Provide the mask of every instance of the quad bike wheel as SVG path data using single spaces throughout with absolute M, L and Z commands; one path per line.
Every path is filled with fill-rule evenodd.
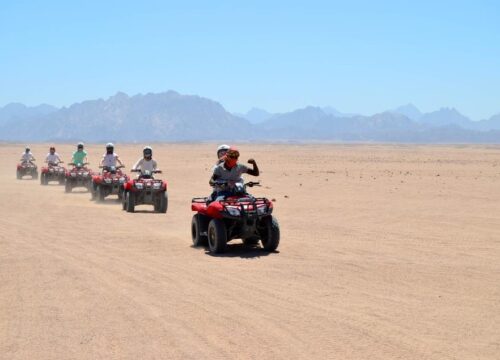
M 97 201 L 102 202 L 104 201 L 105 197 L 104 189 L 100 186 L 97 186 L 96 191 L 96 195 Z
M 22 179 L 22 175 L 20 170 L 16 170 L 16 177 L 18 180 Z
M 161 213 L 166 213 L 168 208 L 168 196 L 167 192 L 164 192 L 164 193 L 160 195 L 159 207 L 158 211 Z
M 207 216 L 200 214 L 195 214 L 192 219 L 191 229 L 193 246 L 197 247 L 200 246 L 206 246 L 208 241 L 207 232 L 207 228 L 209 223 L 209 219 Z
M 124 191 L 123 190 L 122 199 L 122 210 L 126 210 L 127 202 L 126 204 L 127 196 L 128 192 Z
M 227 244 L 227 232 L 225 224 L 222 220 L 218 219 L 212 219 L 209 224 L 208 229 L 208 241 L 209 249 L 211 253 L 216 254 L 225 252 Z
M 97 186 L 93 184 L 91 194 L 91 200 L 96 200 L 97 194 Z
M 270 252 L 275 251 L 279 244 L 280 238 L 280 230 L 278 222 L 276 218 L 272 216 L 270 216 L 263 219 L 261 223 L 261 240 L 264 250 Z
M 134 212 L 135 210 L 135 194 L 129 191 L 128 193 L 127 191 L 126 202 L 126 211 L 129 212 Z
M 70 181 L 66 181 L 65 186 L 65 191 L 66 193 L 70 193 L 72 190 L 72 185 Z

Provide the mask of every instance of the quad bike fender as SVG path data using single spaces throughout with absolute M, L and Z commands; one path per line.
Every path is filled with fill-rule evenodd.
M 133 180 L 131 180 L 123 184 L 123 186 L 125 191 L 130 191 L 133 187 Z
M 206 214 L 211 217 L 216 219 L 220 219 L 223 217 L 221 213 L 223 210 L 224 209 L 222 204 L 220 202 L 214 201 L 207 206 L 206 210 Z
M 191 208 L 193 212 L 194 211 L 204 214 L 206 214 L 207 206 L 206 204 L 202 203 L 192 203 L 192 204 Z

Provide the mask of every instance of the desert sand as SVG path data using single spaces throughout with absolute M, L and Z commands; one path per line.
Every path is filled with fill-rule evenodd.
M 255 157 L 261 169 L 262 188 L 254 188 L 253 193 L 275 199 L 275 214 L 281 226 L 281 242 L 277 252 L 269 254 L 235 243 L 224 256 L 211 256 L 205 249 L 191 247 L 191 197 L 209 195 L 210 169 L 215 160 L 215 144 L 155 144 L 154 153 L 169 183 L 169 208 L 167 214 L 150 213 L 151 207 L 137 207 L 138 214 L 125 213 L 112 197 L 103 204 L 94 203 L 87 192 L 64 193 L 62 185 L 40 186 L 39 181 L 15 180 L 15 166 L 24 145 L 0 144 L 0 307 L 0 359 L 499 359 L 500 350 L 500 147 L 481 146 L 311 145 L 240 145 L 242 160 Z M 129 168 L 140 157 L 142 145 L 116 145 L 116 151 Z M 88 145 L 91 166 L 95 169 L 104 145 Z M 31 146 L 40 166 L 49 144 Z M 74 145 L 57 145 L 57 150 L 67 162 Z

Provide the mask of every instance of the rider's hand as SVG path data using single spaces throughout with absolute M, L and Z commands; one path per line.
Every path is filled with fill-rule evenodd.
M 256 161 L 252 158 L 248 160 L 248 163 L 254 165 L 256 164 Z

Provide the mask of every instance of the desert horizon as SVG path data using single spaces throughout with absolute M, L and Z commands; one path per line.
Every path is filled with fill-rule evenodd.
M 216 143 L 190 144 L 153 144 L 153 154 L 168 184 L 169 206 L 167 214 L 151 213 L 151 207 L 139 206 L 134 214 L 124 212 L 113 196 L 101 204 L 90 201 L 90 194 L 82 189 L 66 195 L 63 186 L 15 179 L 15 166 L 26 144 L 0 144 L 0 159 L 5 165 L 0 172 L 0 289 L 0 353 L 7 359 L 170 358 L 354 359 L 421 358 L 450 359 L 495 359 L 500 349 L 498 334 L 500 294 L 498 284 L 500 245 L 499 147 L 490 145 L 288 144 L 260 144 L 238 143 L 242 162 L 254 157 L 262 174 L 257 178 L 263 187 L 251 189 L 252 194 L 272 198 L 282 234 L 278 252 L 270 253 L 232 241 L 224 255 L 212 256 L 206 249 L 192 247 L 190 227 L 192 215 L 190 198 L 210 195 L 209 175 L 216 158 Z M 116 143 L 115 151 L 129 169 L 142 154 L 142 144 L 127 145 Z M 104 150 L 104 144 L 87 144 L 91 169 L 95 170 Z M 30 144 L 39 168 L 51 144 Z M 58 153 L 67 163 L 75 144 L 55 144 Z

